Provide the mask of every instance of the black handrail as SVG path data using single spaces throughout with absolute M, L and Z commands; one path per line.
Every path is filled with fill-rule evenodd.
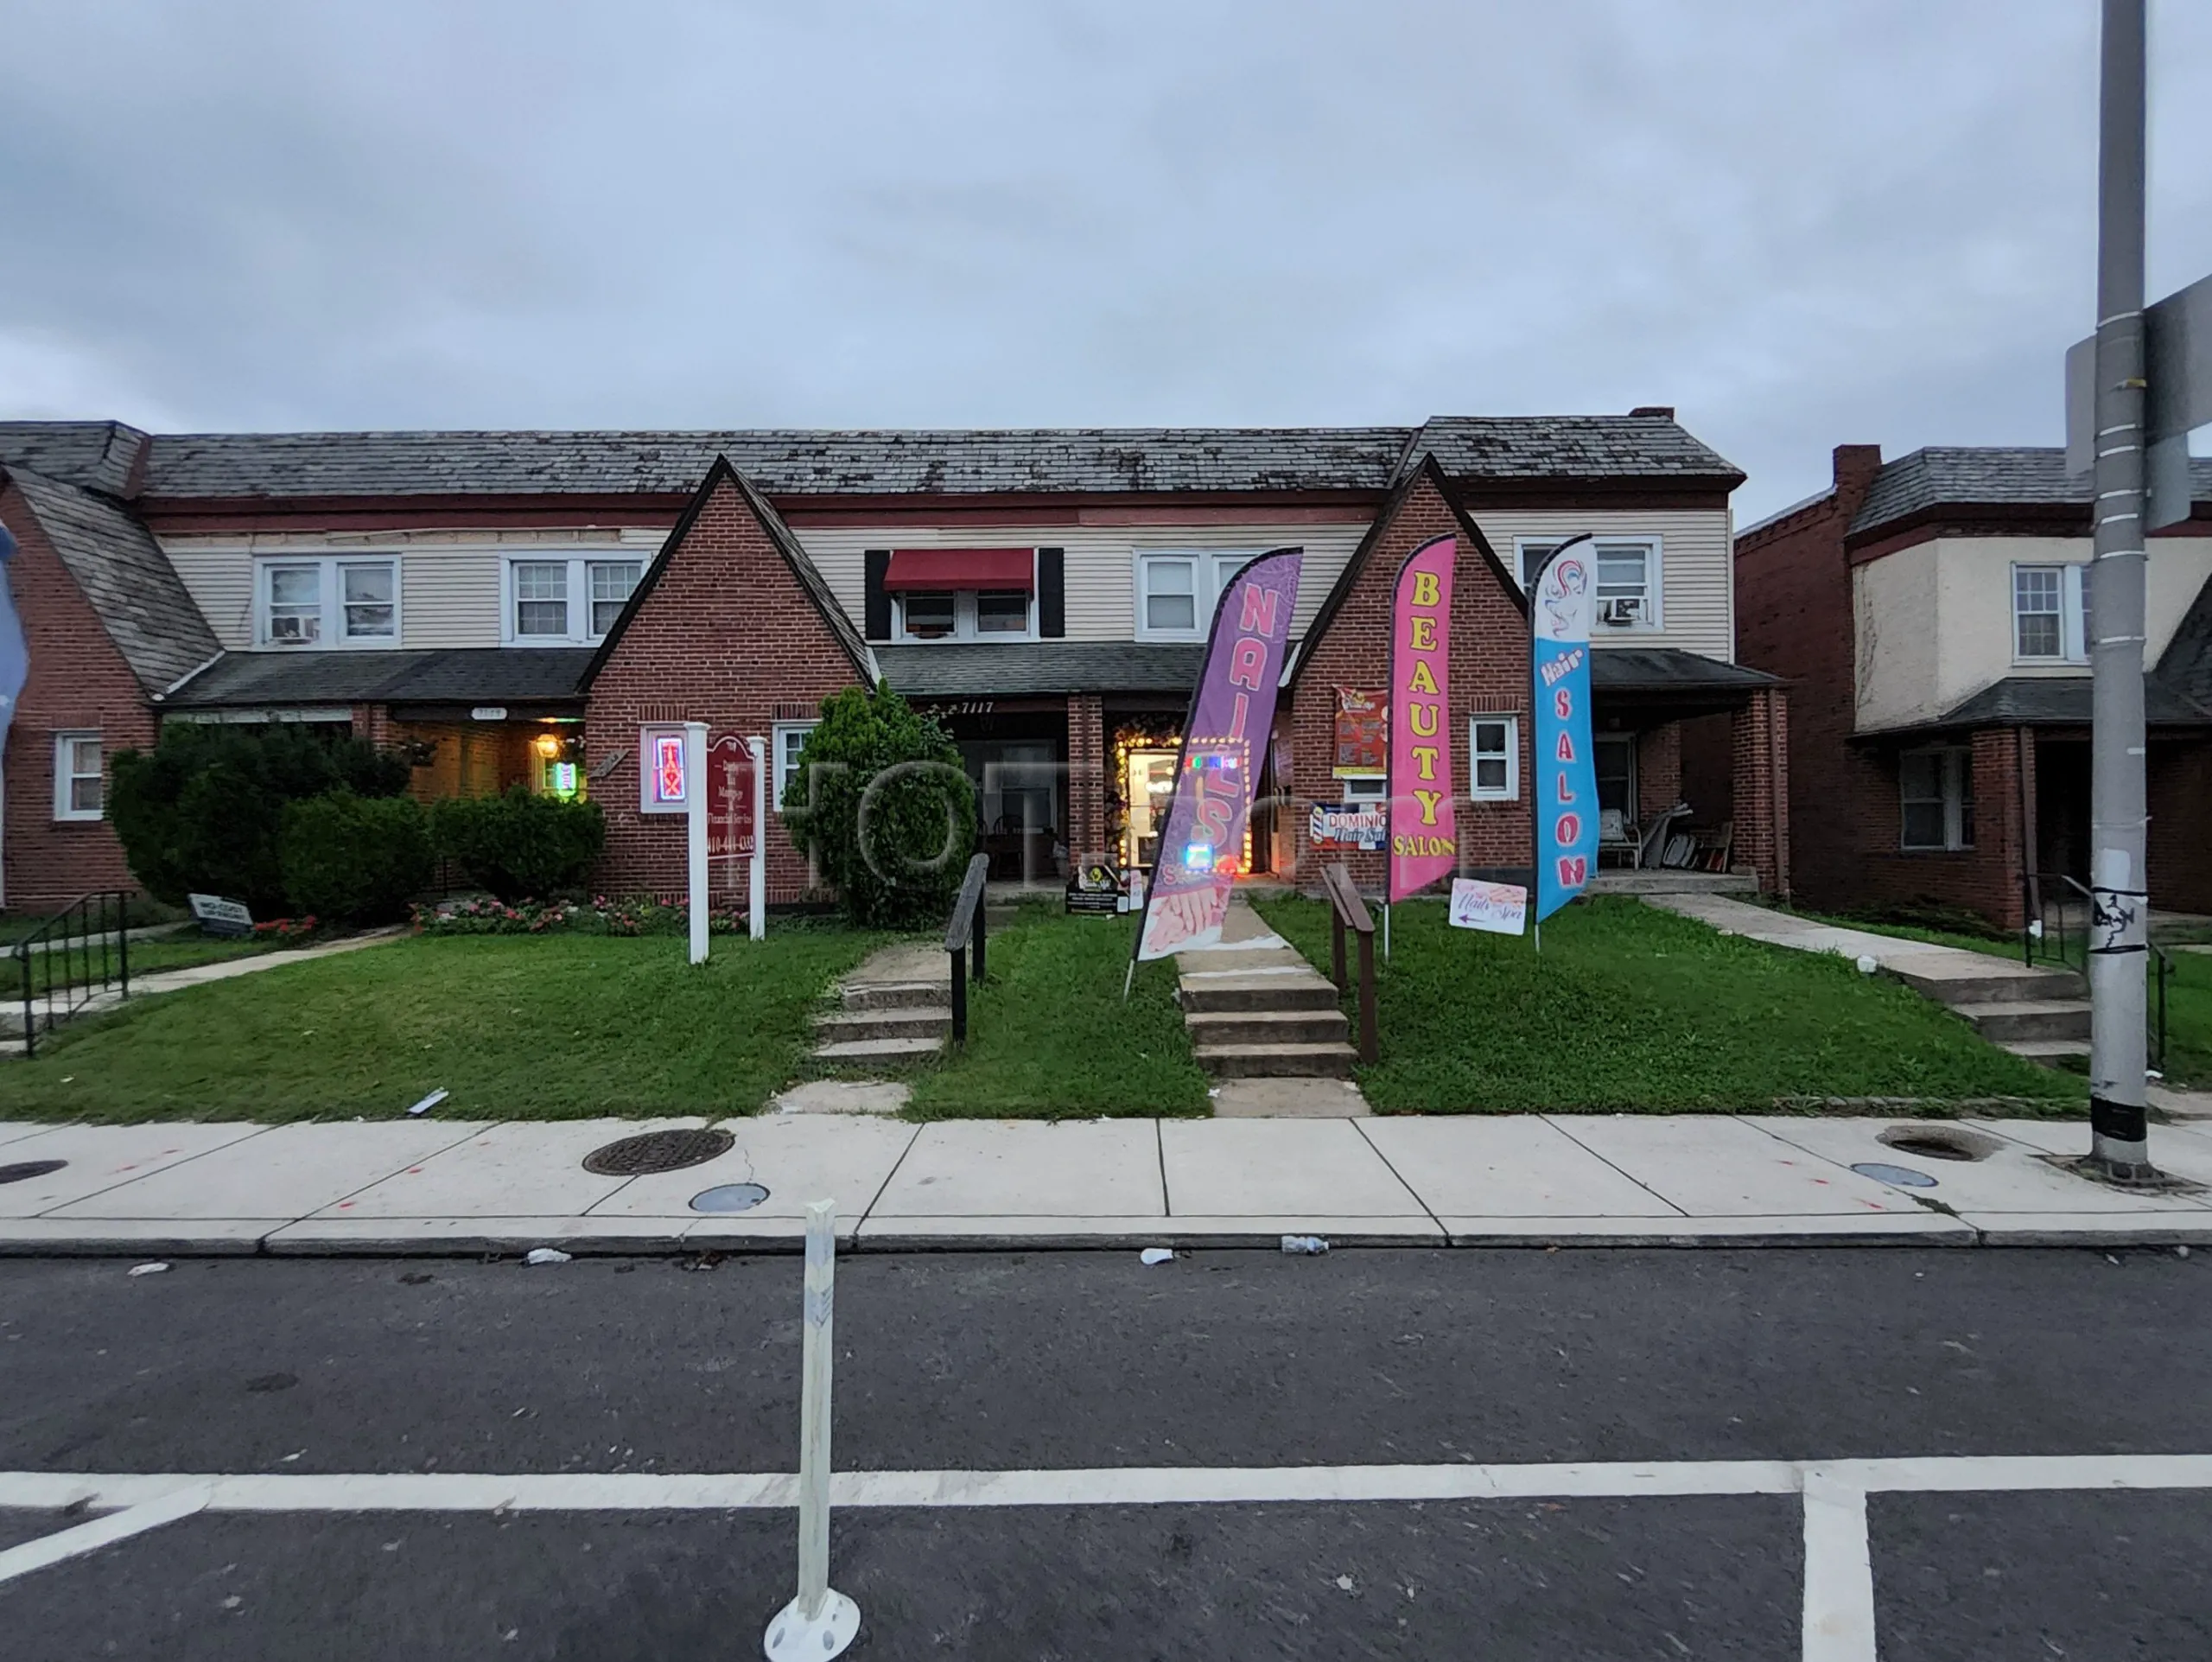
M 1375 924 L 1345 865 L 1340 863 L 1322 868 L 1323 886 L 1332 907 L 1332 977 L 1339 991 L 1347 990 L 1346 928 L 1357 936 L 1359 970 L 1359 1056 L 1362 1062 L 1372 1064 L 1380 1059 L 1374 949 Z
M 2022 933 L 2024 961 L 2031 967 L 2040 960 L 2056 964 L 2088 977 L 2089 933 L 2096 920 L 2096 900 L 2088 887 L 2067 874 L 2049 874 L 2049 880 L 2060 886 L 2058 901 L 2046 911 L 2042 893 L 2045 874 L 2028 873 L 2023 876 L 2024 913 Z M 2151 1067 L 2163 1074 L 2167 1048 L 2167 979 L 2172 966 L 2171 957 L 2146 935 L 2151 977 L 2156 995 L 2146 1003 L 2146 1048 Z M 2078 964 L 2070 946 L 2065 913 L 2069 899 L 2078 900 L 2088 920 L 2086 927 L 2069 938 L 2080 949 Z
M 129 997 L 128 891 L 102 891 L 81 896 L 15 945 L 24 1055 L 34 1056 L 37 1035 L 41 1027 L 49 1031 L 112 988 L 119 997 Z M 97 973 L 92 955 L 96 946 L 99 952 Z
M 986 907 L 984 898 L 990 857 L 981 851 L 970 859 L 945 932 L 944 945 L 950 958 L 950 987 L 953 1042 L 963 1045 L 967 1035 L 967 983 L 970 974 L 976 983 L 983 982 L 986 973 Z M 972 970 L 966 960 L 972 946 Z

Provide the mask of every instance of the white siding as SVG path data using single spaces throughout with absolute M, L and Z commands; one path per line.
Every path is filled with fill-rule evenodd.
M 500 644 L 501 552 L 490 550 L 410 548 L 402 557 L 402 628 L 404 646 L 412 649 L 470 647 Z
M 254 646 L 252 557 L 245 547 L 172 547 L 166 551 L 183 585 L 225 650 L 245 650 Z
M 1601 537 L 1655 537 L 1661 542 L 1660 628 L 1595 631 L 1593 646 L 1635 648 L 1675 647 L 1730 663 L 1734 656 L 1731 516 L 1726 508 L 1704 510 L 1628 510 L 1571 511 L 1485 509 L 1470 515 L 1510 570 L 1515 570 L 1518 541 L 1557 541 L 1585 532 Z
M 2086 663 L 2015 662 L 2012 612 L 2012 565 L 2083 564 L 2091 557 L 2090 540 L 2082 538 L 1980 537 L 1933 538 L 1887 554 L 1854 569 L 1855 723 L 1859 731 L 1874 731 L 1933 720 L 1999 679 L 2015 677 L 2082 677 L 2089 672 Z M 2154 668 L 2198 592 L 2212 575 L 2212 538 L 2158 538 L 2151 541 L 2146 582 L 2145 665 Z
M 1059 547 L 1065 551 L 1067 639 L 1089 640 L 1128 640 L 1135 638 L 1135 562 L 1140 552 L 1158 550 L 1238 550 L 1257 554 L 1276 547 L 1301 546 L 1306 555 L 1294 628 L 1302 633 L 1368 528 L 1363 520 L 1297 525 L 1150 525 L 954 528 L 797 528 L 796 534 L 854 621 L 864 621 L 864 551 L 869 548 L 988 547 Z

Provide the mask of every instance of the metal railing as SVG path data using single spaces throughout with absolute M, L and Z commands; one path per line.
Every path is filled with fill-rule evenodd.
M 985 895 L 989 863 L 989 855 L 979 852 L 971 857 L 946 928 L 943 944 L 950 958 L 951 1038 L 956 1044 L 964 1044 L 968 1028 L 967 984 L 970 978 L 980 984 L 986 977 L 986 914 Z
M 1375 925 L 1345 864 L 1324 866 L 1321 880 L 1332 909 L 1332 977 L 1340 993 L 1347 989 L 1346 932 L 1349 928 L 1357 938 L 1359 975 L 1358 1018 L 1359 1027 L 1358 1055 L 1363 1063 L 1374 1063 L 1380 1058 L 1374 947 Z
M 2024 913 L 2022 943 L 2024 961 L 2031 967 L 2049 964 L 2088 977 L 2090 938 L 2096 919 L 2094 895 L 2088 887 L 2069 875 L 2027 873 L 2023 876 Z M 2173 967 L 2170 954 L 2148 939 L 2146 1045 L 2152 1069 L 2164 1073 L 2168 1040 L 2168 981 Z M 2069 922 L 2069 912 L 2079 915 Z
M 36 1038 L 112 990 L 120 998 L 129 997 L 129 926 L 127 891 L 108 891 L 83 895 L 13 946 L 24 1055 L 35 1055 Z

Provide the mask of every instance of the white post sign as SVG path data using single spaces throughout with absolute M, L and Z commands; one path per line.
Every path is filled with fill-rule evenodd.
M 704 723 L 688 722 L 683 724 L 683 748 L 685 761 L 684 798 L 687 822 L 687 910 L 690 939 L 690 963 L 696 965 L 705 962 L 709 953 L 709 911 L 710 904 L 708 808 L 706 783 L 708 728 Z
M 747 741 L 753 761 L 754 799 L 753 808 L 753 844 L 749 869 L 748 901 L 749 938 L 757 941 L 765 938 L 765 868 L 769 769 L 765 739 L 754 735 Z

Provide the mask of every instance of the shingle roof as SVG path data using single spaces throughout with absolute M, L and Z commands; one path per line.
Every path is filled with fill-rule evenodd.
M 51 479 L 121 497 L 129 494 L 132 466 L 149 435 L 119 422 L 78 422 L 0 421 L 0 467 L 28 468 Z
M 531 704 L 579 698 L 579 680 L 593 653 L 590 648 L 488 648 L 420 651 L 231 652 L 168 697 L 165 707 L 177 710 L 364 703 Z
M 1966 699 L 1934 722 L 1916 724 L 1930 729 L 1980 726 L 2088 725 L 2092 718 L 2092 678 L 2084 675 L 2061 677 L 2018 677 L 2002 678 Z M 2152 676 L 2145 675 L 2145 718 L 2152 725 L 2200 725 L 2212 723 L 2212 712 Z
M 2155 672 L 2155 682 L 2174 695 L 2212 711 L 2212 578 L 2208 578 L 2162 654 Z
M 1202 644 L 1058 641 L 1030 643 L 935 643 L 876 647 L 884 675 L 896 691 L 907 697 L 1021 697 L 1083 692 L 1189 692 L 1195 683 L 1205 649 Z
M 1447 474 L 1505 478 L 1707 478 L 1732 484 L 1743 475 L 1668 418 L 1602 417 L 1438 417 L 1422 427 L 1062 429 L 1057 430 L 400 432 L 172 435 L 154 439 L 145 491 L 162 500 L 485 494 L 690 493 L 719 454 L 769 495 L 1385 490 L 1412 444 L 1434 449 Z
M 1726 663 L 1679 648 L 1630 648 L 1601 646 L 1591 654 L 1592 685 L 1598 691 L 1662 691 L 1751 689 L 1779 685 L 1779 678 L 1746 666 Z
M 2069 475 L 2063 449 L 2022 447 L 1927 447 L 1884 465 L 1850 525 L 1848 534 L 1859 535 L 1936 506 L 2080 506 L 2086 512 L 2094 494 L 2089 475 Z M 2191 462 L 2192 496 L 2199 502 L 2212 500 L 2212 459 L 2196 458 Z
M 159 692 L 213 657 L 220 649 L 215 637 L 149 532 L 130 512 L 112 499 L 21 467 L 0 468 L 0 474 L 18 489 L 46 538 L 79 586 L 139 682 L 149 692 Z

